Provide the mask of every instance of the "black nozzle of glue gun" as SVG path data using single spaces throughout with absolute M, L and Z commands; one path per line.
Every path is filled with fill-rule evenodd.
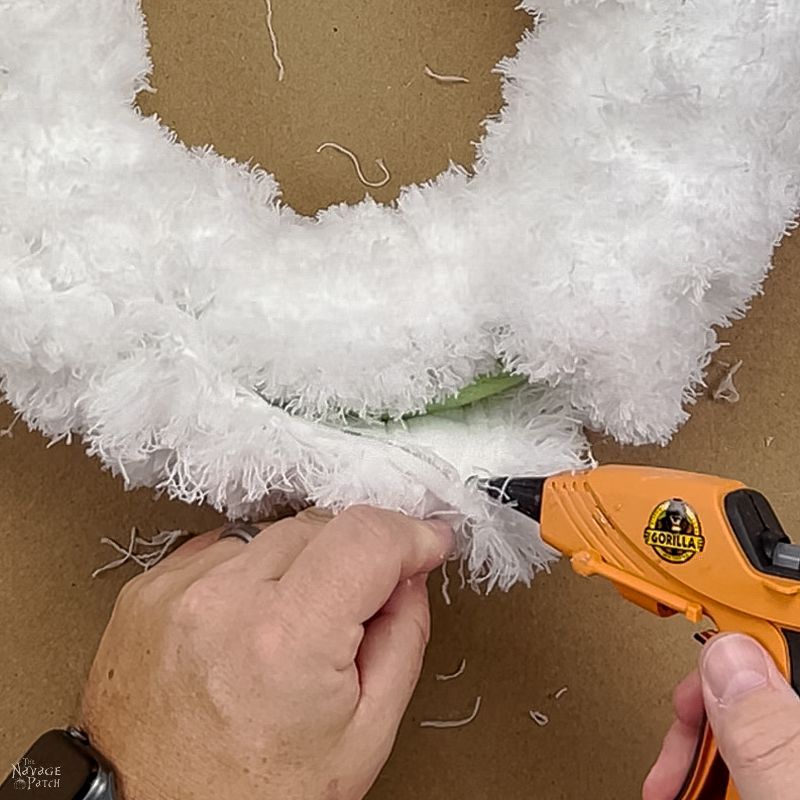
M 515 478 L 509 477 L 498 477 L 487 479 L 480 479 L 477 486 L 491 497 L 504 504 L 512 505 L 519 512 L 539 522 L 541 517 L 542 501 L 546 478 L 528 477 Z

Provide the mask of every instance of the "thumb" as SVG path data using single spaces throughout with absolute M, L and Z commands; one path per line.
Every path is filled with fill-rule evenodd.
M 708 718 L 717 740 L 719 750 L 729 769 L 742 800 L 762 800 L 796 797 L 800 783 L 800 699 L 778 670 L 771 657 L 755 640 L 740 634 L 727 634 L 715 637 L 705 646 L 700 665 L 704 702 Z

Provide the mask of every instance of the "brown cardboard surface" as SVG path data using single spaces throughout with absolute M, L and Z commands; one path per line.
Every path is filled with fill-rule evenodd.
M 316 154 L 322 142 L 336 141 L 357 153 L 370 180 L 383 177 L 373 161 L 383 157 L 393 180 L 384 188 L 370 191 L 380 202 L 394 199 L 402 185 L 428 180 L 446 168 L 450 160 L 468 166 L 475 157 L 471 143 L 480 137 L 482 119 L 500 109 L 499 78 L 490 71 L 501 57 L 512 54 L 530 18 L 507 3 L 406 0 L 338 0 L 322 4 L 308 0 L 273 0 L 274 25 L 286 71 L 284 82 L 278 82 L 266 25 L 264 0 L 143 0 L 151 35 L 157 94 L 139 97 L 144 113 L 156 113 L 190 145 L 214 144 L 220 153 L 266 166 L 280 181 L 286 203 L 306 215 L 335 202 L 358 202 L 366 193 L 347 158 L 331 151 Z M 438 72 L 464 74 L 472 82 L 455 86 L 440 85 L 424 74 L 426 64 Z
M 314 152 L 321 141 L 334 140 L 356 151 L 369 174 L 373 159 L 384 158 L 394 178 L 387 188 L 372 193 L 381 201 L 393 199 L 402 184 L 434 177 L 451 159 L 469 166 L 482 119 L 500 106 L 499 83 L 489 70 L 500 56 L 511 53 L 528 19 L 513 9 L 513 1 L 489 4 L 466 0 L 336 0 L 322 5 L 305 0 L 273 0 L 275 27 L 286 68 L 286 81 L 276 82 L 261 0 L 144 0 L 154 49 L 156 94 L 140 99 L 145 113 L 157 112 L 190 145 L 213 144 L 225 155 L 264 164 L 280 178 L 287 202 L 305 214 L 336 201 L 353 202 L 365 195 L 345 157 Z M 396 751 L 370 796 L 374 800 L 457 797 L 622 800 L 635 797 L 669 719 L 671 686 L 691 665 L 697 651 L 685 622 L 657 619 L 625 603 L 603 582 L 577 578 L 564 564 L 530 588 L 484 597 L 455 591 L 453 607 L 443 606 L 437 576 L 431 579 L 434 626 L 424 674 L 402 729 Z M 18 426 L 12 438 L 0 438 L 0 665 L 0 769 L 11 762 L 39 731 L 68 721 L 117 590 L 133 570 L 125 568 L 92 581 L 90 571 L 114 555 L 97 543 L 102 534 L 123 538 L 133 524 L 149 535 L 157 529 L 213 527 L 219 517 L 210 511 L 153 499 L 149 491 L 126 493 L 75 445 L 46 448 L 44 440 Z M 745 362 L 736 380 L 743 397 L 735 406 L 701 399 L 690 422 L 668 448 L 621 449 L 601 439 L 597 457 L 715 472 L 737 477 L 767 492 L 789 531 L 800 529 L 794 450 L 799 379 L 789 367 L 797 361 L 798 292 L 791 277 L 800 264 L 800 248 L 790 240 L 779 253 L 777 268 L 748 317 L 724 335 L 731 343 L 718 358 Z M 466 715 L 479 693 L 484 704 L 475 723 L 460 730 L 421 730 L 420 719 Z M 469 76 L 469 85 L 443 86 L 423 76 L 423 66 Z M 436 683 L 433 673 L 453 670 L 466 657 L 466 674 L 450 683 Z M 540 729 L 527 717 L 529 708 L 549 714 L 551 724 Z M 1 408 L 0 429 L 12 421 L 9 409 Z M 563 686 L 570 687 L 560 701 L 548 696 Z

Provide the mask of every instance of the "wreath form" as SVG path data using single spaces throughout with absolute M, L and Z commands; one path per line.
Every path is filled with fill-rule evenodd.
M 666 441 L 683 421 L 717 342 L 714 328 L 741 314 L 767 273 L 773 248 L 794 219 L 799 193 L 800 7 L 791 0 L 575 0 L 523 1 L 537 22 L 513 58 L 500 62 L 506 106 L 487 124 L 472 176 L 455 166 L 424 186 L 408 186 L 395 204 L 333 207 L 308 220 L 280 203 L 278 185 L 267 172 L 219 157 L 210 147 L 189 150 L 154 118 L 143 118 L 133 106 L 151 71 L 145 23 L 138 0 L 0 0 L 0 370 L 3 392 L 28 423 L 56 441 L 76 435 L 130 486 L 154 486 L 188 502 L 208 502 L 234 516 L 265 514 L 274 504 L 314 502 L 334 509 L 365 502 L 424 516 L 444 516 L 454 524 L 474 582 L 509 587 L 553 559 L 532 525 L 480 495 L 470 475 L 546 473 L 588 464 L 584 423 L 626 442 Z M 530 381 L 523 390 L 445 413 L 407 419 L 498 366 Z

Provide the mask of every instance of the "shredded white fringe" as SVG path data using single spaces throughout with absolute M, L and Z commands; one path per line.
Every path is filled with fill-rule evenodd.
M 0 388 L 28 423 L 56 441 L 76 435 L 130 486 L 153 485 L 189 503 L 207 502 L 236 516 L 265 513 L 273 504 L 315 502 L 333 510 L 365 502 L 422 516 L 446 515 L 455 525 L 472 581 L 507 587 L 546 567 L 554 555 L 537 539 L 534 525 L 483 498 L 468 479 L 473 475 L 545 473 L 587 464 L 584 422 L 627 442 L 666 441 L 685 419 L 717 341 L 714 328 L 741 314 L 764 278 L 774 246 L 795 218 L 800 172 L 800 7 L 794 0 L 615 0 L 522 0 L 539 25 L 497 69 L 503 78 L 505 108 L 487 123 L 473 174 L 454 167 L 426 185 L 406 188 L 396 205 L 335 206 L 308 220 L 280 204 L 279 186 L 270 174 L 217 156 L 210 147 L 188 150 L 154 118 L 144 119 L 129 107 L 151 74 L 146 30 L 138 0 L 0 0 Z M 499 362 L 536 384 L 518 396 L 452 414 L 402 422 L 401 418 L 459 390 Z

